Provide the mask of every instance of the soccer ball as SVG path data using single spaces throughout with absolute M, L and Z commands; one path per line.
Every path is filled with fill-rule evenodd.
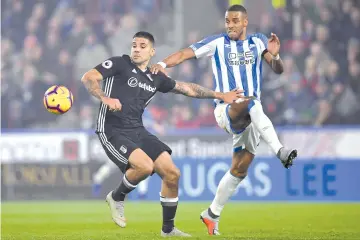
M 43 101 L 44 103 L 45 108 L 51 113 L 59 115 L 69 111 L 73 104 L 73 95 L 71 91 L 67 88 L 63 86 L 55 85 L 53 86 L 52 86 L 45 92 Z

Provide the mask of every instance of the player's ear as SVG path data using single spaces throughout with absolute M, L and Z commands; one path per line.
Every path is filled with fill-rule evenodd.
M 156 51 L 154 47 L 152 47 L 150 54 L 152 58 L 155 54 L 156 52 Z
M 249 18 L 245 17 L 244 22 L 244 27 L 247 27 L 248 23 L 248 19 Z

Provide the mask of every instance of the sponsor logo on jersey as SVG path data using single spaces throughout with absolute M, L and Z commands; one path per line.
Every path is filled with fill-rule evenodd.
M 156 87 L 153 87 L 145 83 L 138 82 L 140 83 L 138 84 L 140 88 L 141 88 L 147 91 L 154 92 L 156 91 Z
M 255 57 L 252 51 L 248 51 L 244 52 L 237 52 L 239 53 L 230 52 L 228 55 L 228 59 L 229 65 L 233 66 L 236 65 L 243 65 L 254 64 L 255 62 Z
M 156 91 L 156 87 L 153 87 L 145 83 L 139 82 L 136 77 L 132 77 L 128 79 L 128 85 L 131 87 L 137 87 L 137 86 L 145 90 L 146 91 L 154 92 Z

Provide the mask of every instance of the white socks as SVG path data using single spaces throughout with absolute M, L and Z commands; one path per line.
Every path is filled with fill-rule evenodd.
M 251 119 L 252 123 L 254 124 L 256 128 L 259 132 L 261 136 L 270 147 L 274 153 L 276 155 L 283 146 L 280 142 L 278 138 L 277 134 L 271 121 L 266 115 L 263 110 L 261 103 L 257 100 L 253 100 L 254 104 L 251 108 L 249 112 Z
M 228 171 L 223 177 L 220 182 L 217 189 L 216 195 L 210 207 L 211 210 L 215 215 L 220 216 L 222 210 L 223 210 L 224 206 L 226 203 L 228 201 L 235 191 L 237 187 L 243 179 L 244 178 L 238 178 L 234 176 Z

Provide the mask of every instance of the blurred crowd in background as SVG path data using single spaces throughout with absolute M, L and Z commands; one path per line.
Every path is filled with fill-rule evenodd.
M 1 120 L 2 128 L 52 128 L 93 129 L 99 105 L 98 101 L 89 95 L 79 80 L 85 72 L 113 55 L 129 54 L 132 36 L 139 30 L 146 30 L 155 34 L 158 61 L 177 49 L 172 44 L 171 32 L 175 0 L 4 0 L 1 3 L 1 22 L 2 26 L 1 39 Z M 360 29 L 360 1 L 352 0 L 300 0 L 295 4 L 256 15 L 256 11 L 249 11 L 250 23 L 248 33 L 260 32 L 269 36 L 272 31 L 281 39 L 281 55 L 286 69 L 282 75 L 276 75 L 267 67 L 263 67 L 262 98 L 264 109 L 275 125 L 306 125 L 319 126 L 329 124 L 360 124 Z M 211 100 L 195 100 L 178 95 L 159 93 L 148 107 L 144 116 L 144 122 L 160 134 L 169 129 L 212 127 L 217 126 L 213 114 L 213 105 Z M 188 61 L 172 69 L 168 69 L 168 74 L 175 79 L 183 81 L 194 82 L 213 89 L 213 80 L 209 59 Z M 47 88 L 55 84 L 61 84 L 67 86 L 74 93 L 75 103 L 72 110 L 62 116 L 54 116 L 45 110 L 42 101 L 43 95 Z M 199 29 L 191 29 L 184 38 L 182 47 L 186 47 L 193 43 L 202 39 L 206 35 Z M 225 10 L 228 6 L 226 1 L 218 0 L 217 4 L 221 24 L 214 26 L 214 34 L 223 31 L 223 18 Z M 252 13 L 258 21 L 251 22 Z

